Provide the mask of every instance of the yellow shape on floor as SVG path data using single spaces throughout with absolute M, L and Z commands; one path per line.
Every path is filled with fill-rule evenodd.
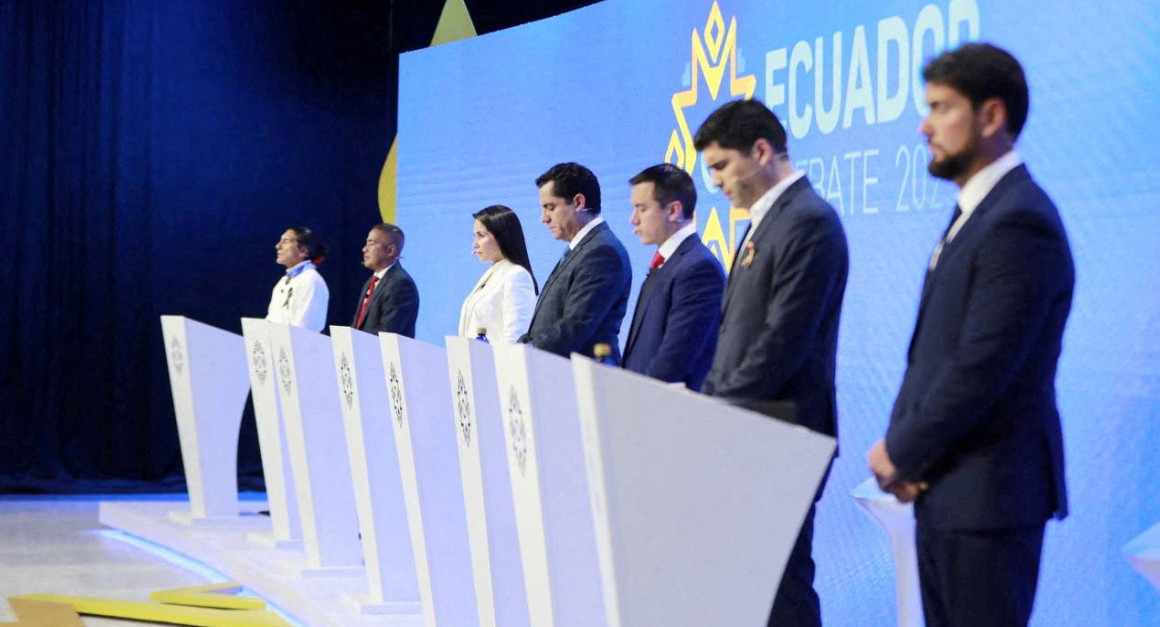
M 9 602 L 25 600 L 61 603 L 69 605 L 79 614 L 164 623 L 197 627 L 291 627 L 288 623 L 275 613 L 265 610 L 237 610 L 125 601 L 100 598 L 47 594 L 28 594 L 9 597 Z
M 13 597 L 8 600 L 18 621 L 0 623 L 0 627 L 85 627 L 80 617 L 76 611 L 71 605 L 59 603 L 17 598 Z
M 267 608 L 263 600 L 253 597 L 233 596 L 243 588 L 239 583 L 235 582 L 222 583 L 170 589 L 153 592 L 150 596 L 151 600 L 169 604 L 200 607 L 239 610 L 263 610 Z

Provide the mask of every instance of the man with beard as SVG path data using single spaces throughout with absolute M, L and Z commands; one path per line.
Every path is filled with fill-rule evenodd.
M 987 44 L 969 44 L 936 57 L 924 70 L 929 113 L 920 126 L 932 152 L 931 175 L 953 181 L 960 187 L 954 217 L 930 258 L 905 373 L 886 435 L 868 453 L 869 464 L 881 487 L 904 502 L 915 500 L 916 538 L 924 611 L 928 627 L 980 625 L 1026 626 L 1033 607 L 1046 519 L 1067 515 L 1061 428 L 1055 401 L 1054 381 L 1064 327 L 1072 301 L 1074 270 L 1068 240 L 1055 205 L 1033 179 L 1013 146 L 1027 118 L 1029 95 L 1021 65 L 1008 52 Z

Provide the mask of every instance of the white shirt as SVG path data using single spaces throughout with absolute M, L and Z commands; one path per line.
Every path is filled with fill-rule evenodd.
M 270 321 L 286 323 L 320 333 L 325 326 L 329 295 L 326 283 L 310 260 L 306 260 L 288 270 L 285 276 L 275 285 L 268 308 L 266 319 Z
M 1015 150 L 1011 150 L 978 172 L 965 183 L 958 194 L 957 201 L 961 214 L 949 230 L 946 238 L 947 242 L 951 241 L 970 217 L 978 206 L 1006 174 L 1023 163 L 1022 158 Z
M 663 243 L 658 247 L 657 251 L 664 259 L 667 262 L 675 252 L 685 239 L 696 234 L 696 225 L 692 221 L 673 234 Z
M 476 337 L 478 328 L 484 328 L 490 342 L 514 344 L 528 329 L 537 298 L 531 276 L 527 270 L 505 258 L 493 264 L 483 275 L 462 305 L 459 323 L 459 335 L 465 337 Z
M 597 216 L 578 231 L 576 235 L 570 240 L 569 245 L 570 250 L 575 250 L 576 246 L 580 243 L 587 234 L 600 224 L 604 223 L 603 217 Z
M 954 238 L 981 203 L 1005 175 L 1023 163 L 1022 158 L 1015 150 L 1011 150 L 979 171 L 962 186 L 957 197 L 957 204 L 961 213 L 949 229 L 945 237 L 936 246 L 928 265 L 928 270 L 933 270 L 936 266 L 943 249 Z
M 786 189 L 805 176 L 805 171 L 797 170 L 774 185 L 757 200 L 749 210 L 750 224 L 745 237 L 738 249 L 752 238 L 759 225 L 769 211 Z

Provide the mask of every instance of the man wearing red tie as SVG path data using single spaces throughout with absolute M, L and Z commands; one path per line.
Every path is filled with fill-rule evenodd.
M 724 281 L 722 267 L 698 238 L 694 218 L 696 192 L 692 178 L 682 169 L 667 163 L 649 167 L 630 179 L 632 211 L 630 222 L 642 244 L 658 246 L 638 298 L 623 358 L 623 368 L 667 382 L 681 383 L 693 390 L 699 390 L 712 362 L 716 343 Z
M 415 283 L 399 262 L 404 243 L 404 232 L 394 224 L 382 223 L 371 228 L 363 250 L 363 265 L 375 272 L 363 287 L 352 327 L 373 334 L 381 332 L 395 333 L 413 338 L 419 305 L 419 296 Z

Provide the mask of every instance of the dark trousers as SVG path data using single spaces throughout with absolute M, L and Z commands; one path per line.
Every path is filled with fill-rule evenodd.
M 773 606 L 768 622 L 768 627 L 821 627 L 820 601 L 813 587 L 815 572 L 815 565 L 811 555 L 816 503 L 811 505 L 791 553 L 775 597 Z
M 1011 528 L 980 530 L 947 530 L 933 529 L 919 521 L 916 527 L 916 542 L 920 583 L 926 627 L 1026 627 L 1032 610 L 1037 584 L 1045 523 Z

